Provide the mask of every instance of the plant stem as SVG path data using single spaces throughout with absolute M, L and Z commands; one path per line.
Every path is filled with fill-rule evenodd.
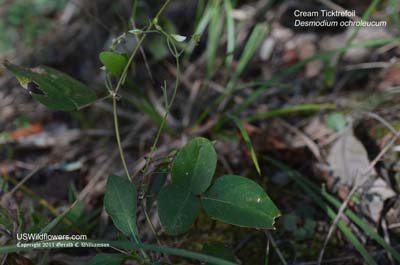
M 172 106 L 176 97 L 179 84 L 180 80 L 180 69 L 179 54 L 177 50 L 175 45 L 171 45 L 174 49 L 174 54 L 173 54 L 176 60 L 176 75 L 175 84 L 174 88 L 173 93 L 169 102 L 166 99 L 166 110 L 155 138 L 150 150 L 150 154 L 146 160 L 146 162 L 145 166 L 143 170 L 143 174 L 144 178 L 147 173 L 148 168 L 153 156 L 163 129 L 164 127 Z M 166 91 L 165 94 L 165 98 L 167 99 Z
M 158 20 L 159 17 L 165 9 L 171 0 L 166 0 L 161 8 L 153 19 L 148 26 L 142 36 L 139 40 L 135 48 L 132 52 L 127 63 L 121 76 L 118 81 L 118 82 L 116 87 L 114 91 L 116 94 L 124 82 L 126 78 L 129 67 L 133 61 L 134 58 L 136 54 L 140 48 L 146 37 L 146 32 L 150 31 L 153 27 L 154 25 L 154 21 Z
M 113 99 L 113 114 L 115 131 L 118 148 L 122 163 L 126 174 L 130 182 L 131 181 L 132 181 L 126 162 L 123 149 L 122 147 L 120 135 L 119 130 L 118 118 L 117 109 L 117 102 L 116 95 L 113 95 L 112 101 Z
M 132 52 L 120 78 L 119 79 L 117 84 L 114 90 L 110 91 L 110 96 L 112 96 L 113 108 L 113 115 L 114 125 L 119 154 L 126 174 L 130 182 L 132 182 L 132 178 L 130 175 L 127 165 L 122 145 L 121 140 L 119 129 L 118 117 L 117 108 L 117 94 L 119 90 L 125 81 L 127 76 L 128 70 L 136 54 L 139 50 L 146 37 L 145 32 L 138 42 L 135 48 Z M 165 9 L 168 4 L 169 4 L 170 0 L 166 0 L 163 5 L 154 18 L 150 23 L 146 30 L 146 32 L 151 30 L 154 25 L 154 22 L 158 20 L 158 18 L 162 13 Z M 146 253 L 144 248 L 139 248 L 141 254 L 146 261 L 150 261 L 149 257 Z M 140 246 L 140 241 L 135 234 L 131 234 L 134 240 Z M 135 4 L 135 10 L 136 8 L 136 2 Z
M 132 178 L 129 173 L 125 158 L 124 153 L 121 142 L 119 130 L 117 110 L 117 93 L 121 87 L 125 80 L 127 75 L 128 70 L 136 54 L 140 48 L 146 36 L 145 32 L 137 44 L 135 48 L 132 52 L 122 74 L 118 81 L 118 82 L 114 90 L 110 92 L 113 102 L 113 114 L 115 131 L 118 147 L 118 148 L 125 172 L 129 180 L 132 181 Z M 171 0 L 166 0 L 156 15 L 150 23 L 146 30 L 146 32 L 151 30 L 154 25 L 154 21 L 156 21 L 168 5 Z M 175 98 L 177 88 L 177 84 L 174 93 L 173 98 Z M 161 129 L 164 125 L 164 119 L 160 127 Z M 157 136 L 159 137 L 160 132 Z M 166 116 L 168 112 L 167 110 Z M 151 149 L 151 153 L 153 152 Z M 155 146 L 155 144 L 152 145 Z M 157 140 L 158 142 L 158 137 Z

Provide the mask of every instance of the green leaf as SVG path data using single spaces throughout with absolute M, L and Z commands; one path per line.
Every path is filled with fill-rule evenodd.
M 29 90 L 33 98 L 49 108 L 56 110 L 69 111 L 76 110 L 95 101 L 96 97 L 95 93 L 80 82 L 69 76 L 63 73 L 49 67 L 41 66 L 31 69 L 25 68 L 6 62 L 4 65 L 18 80 L 23 87 Z
M 176 185 L 172 184 L 163 188 L 160 193 L 158 197 L 158 212 L 160 219 L 162 225 L 168 234 L 175 235 L 182 234 L 189 230 L 191 226 L 195 221 L 199 213 L 200 209 L 200 203 L 198 198 L 192 194 L 188 190 Z
M 273 228 L 274 223 L 274 219 L 280 215 L 279 210 L 264 191 L 263 188 L 253 181 L 244 177 L 233 175 L 225 175 L 220 177 L 204 195 L 202 198 L 202 204 L 207 214 L 213 218 L 221 221 L 227 223 L 243 227 L 259 228 L 268 229 Z
M 147 193 L 146 207 L 149 211 L 151 207 L 156 200 L 157 197 L 165 183 L 167 179 L 168 173 L 168 171 L 164 169 L 160 169 L 162 170 L 156 174 L 152 182 L 151 183 Z
M 327 127 L 336 131 L 336 132 L 340 132 L 344 130 L 346 127 L 346 119 L 344 115 L 342 113 L 338 112 L 334 112 L 328 116 L 326 123 Z
M 125 257 L 124 255 L 120 254 L 109 254 L 102 253 L 98 254 L 89 261 L 89 265 L 119 265 L 124 261 Z
M 125 55 L 110 51 L 105 51 L 100 53 L 99 58 L 102 63 L 109 72 L 113 75 L 118 77 L 121 76 L 128 62 L 128 59 L 126 55 Z
M 114 225 L 122 232 L 126 235 L 133 235 L 137 234 L 136 218 L 137 200 L 137 193 L 136 189 L 132 183 L 128 179 L 113 175 L 108 178 L 105 195 L 104 202 L 105 208 L 107 212 L 110 216 L 113 221 Z
M 223 259 L 224 260 L 229 261 L 236 262 L 236 257 L 234 252 L 232 249 L 228 247 L 224 244 L 220 242 L 209 242 L 211 243 L 207 243 L 203 246 L 203 250 L 202 252 L 208 255 Z M 206 265 L 212 264 L 210 263 L 206 263 Z
M 194 194 L 201 194 L 209 187 L 216 168 L 217 160 L 217 156 L 212 142 L 205 138 L 198 137 L 193 139 L 179 151 L 174 162 L 172 170 L 172 182 L 182 187 L 186 188 Z

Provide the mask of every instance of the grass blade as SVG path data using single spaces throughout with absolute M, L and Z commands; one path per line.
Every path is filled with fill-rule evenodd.
M 204 110 L 200 116 L 196 121 L 197 124 L 204 120 L 205 117 L 210 113 L 211 109 L 221 102 L 225 100 L 227 102 L 229 101 L 232 93 L 235 89 L 235 84 L 237 80 L 245 69 L 260 45 L 262 41 L 265 37 L 267 33 L 267 27 L 259 22 L 255 27 L 250 36 L 246 44 L 242 54 L 239 60 L 236 70 L 233 75 L 230 79 L 223 94 L 222 94 L 217 98 Z
M 364 221 L 359 217 L 350 209 L 346 209 L 344 212 L 346 216 L 358 226 L 379 244 L 395 258 L 400 263 L 400 253 L 387 243 L 369 224 Z M 297 179 L 302 182 L 315 192 L 319 194 L 325 199 L 332 205 L 336 208 L 339 209 L 341 205 L 340 201 L 326 191 L 319 188 L 314 184 L 310 181 L 305 178 L 298 172 L 286 166 L 279 162 L 270 160 L 268 160 L 278 167 L 286 171 Z
M 359 217 L 351 210 L 347 208 L 344 212 L 348 218 L 352 221 L 358 226 L 379 244 L 395 258 L 396 260 L 400 262 L 400 253 L 392 247 L 367 223 Z M 307 185 L 316 192 L 323 196 L 329 203 L 339 209 L 341 205 L 341 202 L 333 196 L 326 191 L 327 190 L 320 189 L 314 184 L 305 178 L 298 172 L 292 170 L 293 174 L 294 174 L 299 178 Z
M 236 81 L 236 80 L 243 72 L 253 57 L 258 48 L 267 35 L 268 29 L 264 24 L 259 23 L 255 27 L 250 36 L 249 39 L 246 44 L 238 63 L 238 66 L 234 75 L 232 82 Z
M 228 38 L 227 39 L 227 49 L 226 66 L 229 68 L 232 64 L 235 47 L 235 26 L 233 16 L 233 9 L 231 0 L 224 0 L 224 6 L 226 14 L 226 29 Z
M 286 77 L 290 74 L 294 73 L 302 69 L 309 63 L 313 61 L 320 60 L 325 60 L 330 58 L 336 55 L 341 52 L 345 52 L 351 49 L 365 47 L 374 47 L 384 45 L 391 43 L 400 43 L 400 38 L 388 38 L 382 39 L 370 40 L 356 43 L 349 46 L 340 47 L 340 48 L 328 51 L 321 52 L 310 58 L 302 61 L 288 68 L 283 71 L 277 76 L 271 79 L 272 80 L 254 82 L 245 84 L 241 86 L 235 87 L 234 91 L 252 87 L 259 87 L 248 96 L 245 101 L 240 104 L 236 107 L 235 113 L 239 112 L 236 110 L 242 110 L 246 108 L 255 101 L 262 95 L 272 86 L 277 85 L 280 80 Z
M 209 33 L 207 45 L 207 75 L 208 79 L 210 79 L 214 73 L 215 67 L 216 53 L 217 55 L 218 46 L 220 38 L 221 29 L 220 8 L 220 0 L 214 0 L 211 8 L 212 12 L 211 19 L 209 27 Z
M 246 129 L 245 128 L 243 123 L 241 120 L 234 116 L 230 115 L 229 117 L 230 117 L 238 128 L 249 150 L 252 161 L 259 175 L 261 175 L 261 172 L 257 157 L 253 146 L 249 136 Z
M 307 193 L 319 207 L 323 209 L 326 213 L 330 219 L 334 220 L 336 217 L 336 212 L 324 202 L 319 192 L 312 188 L 311 187 L 310 183 L 309 183 L 297 173 L 280 162 L 279 162 L 274 159 L 266 157 L 267 161 L 279 168 L 287 171 L 289 177 Z M 369 254 L 363 245 L 357 238 L 344 222 L 340 220 L 337 224 L 337 226 L 347 238 L 359 252 L 364 259 L 367 264 L 376 264 L 376 263 Z
M 194 35 L 198 35 L 201 36 L 204 32 L 206 28 L 210 22 L 212 14 L 212 10 L 210 3 L 205 9 L 194 32 Z M 187 48 L 185 50 L 185 60 L 187 60 L 189 58 L 193 51 L 195 47 L 195 43 L 191 42 Z
M 376 9 L 381 0 L 373 0 L 366 10 L 363 14 L 361 19 L 365 21 L 369 19 L 372 14 Z M 357 26 L 352 34 L 346 43 L 346 46 L 350 46 L 353 41 L 357 36 L 362 27 L 361 26 Z
M 372 238 L 379 244 L 387 251 L 399 262 L 400 262 L 400 253 L 387 243 L 384 238 L 381 237 L 369 224 L 364 221 L 359 217 L 351 210 L 347 208 L 344 212 L 348 218 L 352 221 L 357 225 Z M 315 185 L 311 186 L 310 184 L 310 187 L 314 189 L 317 193 L 317 191 L 321 193 L 324 198 L 330 203 L 338 209 L 341 205 L 340 201 L 338 200 L 327 192 L 323 190 L 322 191 L 318 189 Z
M 361 18 L 361 20 L 365 21 L 369 19 L 373 12 L 376 8 L 380 2 L 382 0 L 372 0 L 371 4 L 369 5 L 367 9 L 363 14 Z M 338 58 L 334 64 L 334 66 L 328 67 L 327 71 L 331 71 L 334 72 L 329 74 L 332 76 L 336 75 L 336 70 L 346 51 L 341 51 Z M 345 46 L 343 47 L 350 47 L 353 42 L 355 38 L 356 38 L 362 27 L 361 26 L 357 26 L 354 30 L 349 38 L 346 42 Z

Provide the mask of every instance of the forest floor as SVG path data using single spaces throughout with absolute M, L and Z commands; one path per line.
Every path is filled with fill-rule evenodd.
M 251 178 L 263 187 L 281 212 L 274 229 L 266 231 L 237 227 L 212 220 L 202 213 L 189 233 L 173 237 L 165 234 L 153 207 L 149 214 L 164 245 L 200 252 L 206 243 L 217 241 L 231 247 L 239 264 L 316 264 L 323 251 L 322 264 L 371 264 L 362 252 L 366 251 L 377 264 L 399 264 L 400 238 L 400 104 L 400 3 L 395 0 L 380 1 L 330 0 L 302 1 L 237 1 L 230 10 L 225 1 L 171 1 L 158 22 L 167 32 L 187 36 L 187 42 L 177 44 L 182 51 L 178 65 L 163 37 L 149 34 L 130 68 L 126 84 L 120 91 L 118 109 L 121 138 L 129 171 L 140 179 L 163 116 L 166 111 L 164 89 L 170 99 L 176 79 L 180 81 L 176 96 L 147 172 L 153 182 L 177 149 L 197 135 L 214 141 L 218 156 L 217 175 L 234 174 Z M 107 178 L 110 174 L 124 175 L 114 131 L 112 102 L 109 97 L 79 111 L 66 112 L 52 111 L 35 101 L 31 96 L 5 68 L 0 67 L 0 181 L 1 211 L 12 217 L 14 232 L 36 232 L 70 206 L 76 198 L 85 198 L 68 215 L 68 221 L 57 226 L 57 234 L 80 233 L 94 239 L 115 238 L 116 232 L 102 206 Z M 67 73 L 88 85 L 101 98 L 106 97 L 105 73 L 98 54 L 114 44 L 118 51 L 129 54 L 138 44 L 137 34 L 123 34 L 135 28 L 143 29 L 162 5 L 162 1 L 0 0 L 0 63 L 7 61 L 28 67 L 46 65 Z M 92 249 L 45 251 L 5 255 L 1 264 L 85 264 L 97 252 Z M 297 16 L 296 11 L 318 11 L 323 9 L 355 11 L 356 16 L 351 19 L 341 17 Z M 140 208 L 137 217 L 143 243 L 154 243 L 155 239 Z M 341 21 L 385 21 L 381 26 L 340 26 Z M 297 21 L 337 21 L 339 26 L 296 26 Z M 0 219 L 0 246 L 14 241 L 6 232 Z M 172 264 L 199 264 L 191 261 L 173 257 Z M 238 128 L 231 116 L 237 117 L 242 127 Z M 137 3 L 136 16 L 132 16 L 133 3 Z M 339 223 L 348 229 L 335 229 Z

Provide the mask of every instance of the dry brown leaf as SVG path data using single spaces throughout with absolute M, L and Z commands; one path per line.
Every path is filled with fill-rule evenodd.
M 333 172 L 334 176 L 338 178 L 340 184 L 348 186 L 356 185 L 363 182 L 370 177 L 377 174 L 373 169 L 367 174 L 365 174 L 366 169 L 368 168 L 370 163 L 368 157 L 367 151 L 359 140 L 354 136 L 352 128 L 348 127 L 335 142 L 331 148 L 327 159 L 330 167 Z

